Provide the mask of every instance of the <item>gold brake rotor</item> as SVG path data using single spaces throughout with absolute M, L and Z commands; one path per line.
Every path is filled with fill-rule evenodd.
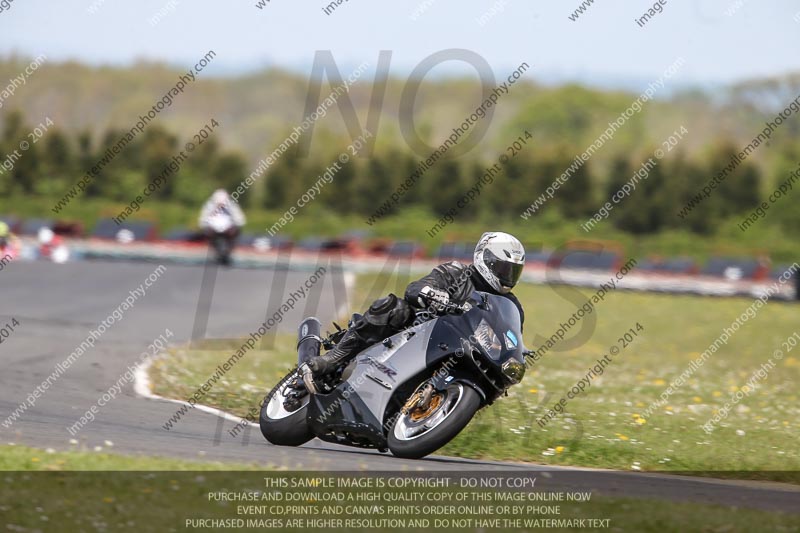
M 423 409 L 417 408 L 410 412 L 409 415 L 412 421 L 417 422 L 421 420 L 426 418 L 435 412 L 441 405 L 443 401 L 443 397 L 441 394 L 437 394 L 432 396 L 429 403 L 427 408 Z

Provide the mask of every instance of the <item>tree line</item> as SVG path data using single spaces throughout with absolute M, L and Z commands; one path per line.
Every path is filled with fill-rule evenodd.
M 710 177 L 718 173 L 740 149 L 733 140 L 717 139 L 691 158 L 677 149 L 652 169 L 646 179 L 638 182 L 636 190 L 616 207 L 607 223 L 632 234 L 650 234 L 671 229 L 688 229 L 699 234 L 711 234 L 723 220 L 748 213 L 762 202 L 771 179 L 756 163 L 742 163 L 711 196 L 682 220 L 677 214 L 699 192 Z M 111 127 L 96 139 L 88 131 L 69 134 L 55 125 L 17 161 L 13 169 L 0 175 L 0 192 L 7 197 L 19 194 L 58 198 L 119 139 L 121 131 Z M 574 142 L 534 143 L 507 162 L 491 184 L 483 187 L 480 199 L 458 214 L 466 220 L 490 219 L 500 221 L 519 217 L 572 162 L 581 148 Z M 420 160 L 408 151 L 397 146 L 379 146 L 370 158 L 352 158 L 314 201 L 315 209 L 324 208 L 345 215 L 370 216 L 417 167 Z M 626 183 L 656 147 L 641 145 L 640 150 L 616 153 L 604 164 L 595 164 L 592 159 L 579 168 L 534 217 L 555 217 L 583 223 Z M 137 195 L 183 149 L 186 142 L 156 123 L 121 152 L 86 191 L 87 196 L 125 203 Z M 281 156 L 239 201 L 249 209 L 283 210 L 294 204 L 336 158 L 348 139 L 320 130 L 323 149 L 301 158 L 294 148 Z M 154 195 L 162 201 L 198 206 L 217 186 L 233 191 L 252 171 L 244 154 L 223 149 L 213 135 L 191 153 L 177 175 Z M 493 160 L 474 151 L 455 159 L 441 158 L 404 196 L 391 215 L 401 216 L 405 208 L 415 206 L 441 217 L 452 210 L 462 196 L 476 183 Z M 0 142 L 0 154 L 9 154 L 30 131 L 30 125 L 20 112 L 6 114 Z M 798 163 L 797 154 L 784 147 L 783 162 L 772 171 L 780 174 Z M 778 215 L 775 219 L 796 227 L 796 217 Z
M 11 170 L 0 175 L 0 193 L 8 197 L 16 194 L 41 196 L 51 198 L 60 196 L 101 159 L 124 135 L 124 130 L 109 128 L 96 140 L 88 130 L 69 134 L 56 123 L 40 139 L 23 153 Z M 97 178 L 92 181 L 85 192 L 87 197 L 127 203 L 170 164 L 174 156 L 185 150 L 185 143 L 193 139 L 182 139 L 155 123 L 120 151 L 112 163 L 103 167 Z M 161 200 L 196 205 L 207 198 L 216 187 L 232 188 L 239 184 L 247 169 L 247 161 L 242 154 L 222 150 L 213 134 L 189 154 L 175 178 L 170 178 L 165 186 L 152 195 Z M 0 139 L 0 154 L 11 153 L 30 132 L 33 127 L 20 112 L 12 112 L 6 115 Z
M 670 229 L 684 229 L 703 235 L 711 234 L 725 220 L 748 213 L 763 201 L 768 179 L 757 164 L 746 162 L 738 166 L 698 209 L 681 218 L 677 215 L 691 199 L 699 193 L 710 178 L 721 171 L 740 148 L 733 141 L 722 139 L 711 143 L 700 156 L 691 157 L 677 150 L 657 163 L 643 179 L 638 179 L 635 191 L 615 206 L 608 223 L 623 231 L 634 234 L 651 234 Z M 552 143 L 525 149 L 506 163 L 492 181 L 481 188 L 480 199 L 458 213 L 464 220 L 508 220 L 520 216 L 574 161 L 579 145 Z M 396 148 L 376 151 L 371 159 L 350 161 L 336 176 L 333 187 L 326 188 L 317 201 L 343 214 L 372 215 L 417 168 L 419 158 Z M 531 217 L 552 217 L 583 222 L 612 198 L 654 152 L 655 146 L 642 146 L 640 151 L 615 154 L 607 165 L 596 165 L 591 159 L 576 170 L 539 212 Z M 495 160 L 468 154 L 457 159 L 441 159 L 402 197 L 393 214 L 401 214 L 405 206 L 423 207 L 436 216 L 446 216 L 481 178 Z M 333 151 L 326 158 L 301 159 L 290 151 L 266 172 L 265 193 L 260 204 L 268 208 L 284 208 L 294 203 L 336 157 Z M 792 158 L 792 154 L 786 154 L 786 169 Z

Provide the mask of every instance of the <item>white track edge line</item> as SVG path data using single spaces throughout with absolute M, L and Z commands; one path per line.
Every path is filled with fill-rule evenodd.
M 150 366 L 159 356 L 154 356 L 146 359 L 142 364 L 137 367 L 134 378 L 134 390 L 137 395 L 148 399 L 157 400 L 183 405 L 190 405 L 188 402 L 160 396 L 153 393 L 148 373 Z M 207 413 L 215 415 L 236 423 L 241 423 L 244 419 L 231 413 L 213 407 L 200 404 L 195 404 L 194 408 Z M 247 421 L 247 424 L 253 427 L 259 427 L 259 424 Z

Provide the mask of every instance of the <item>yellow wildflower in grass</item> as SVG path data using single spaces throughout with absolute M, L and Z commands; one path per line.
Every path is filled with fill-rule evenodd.
M 714 397 L 718 397 L 722 396 L 722 392 L 718 391 L 714 391 L 713 394 Z
M 562 446 L 557 446 L 555 449 L 556 453 L 560 453 L 559 454 L 563 452 L 565 448 Z
M 532 388 L 527 392 L 532 393 L 537 393 L 538 391 L 538 389 L 534 388 Z
M 652 383 L 655 385 L 661 386 L 666 385 L 666 381 L 663 379 L 657 379 Z

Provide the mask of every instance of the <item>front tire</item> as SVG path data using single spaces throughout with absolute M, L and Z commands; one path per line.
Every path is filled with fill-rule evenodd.
M 432 453 L 445 445 L 465 428 L 480 407 L 481 401 L 479 394 L 470 386 L 460 383 L 455 383 L 448 386 L 444 393 L 438 393 L 438 404 L 432 411 L 421 414 L 415 411 L 399 416 L 393 425 L 388 438 L 389 449 L 396 457 L 415 459 L 421 458 Z
M 262 405 L 260 415 L 260 428 L 263 436 L 272 444 L 284 446 L 299 446 L 311 440 L 314 436 L 307 423 L 307 412 L 311 394 L 306 395 L 302 401 L 302 405 L 299 409 L 289 412 L 284 406 L 286 386 L 298 375 L 296 369 L 282 379 L 267 396 Z

